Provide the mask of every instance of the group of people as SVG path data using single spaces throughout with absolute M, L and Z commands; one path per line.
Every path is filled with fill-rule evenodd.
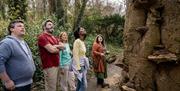
M 52 34 L 54 30 L 54 25 L 53 21 L 48 19 L 43 23 L 42 27 L 43 31 L 38 37 L 37 45 L 38 45 L 44 75 L 45 87 L 45 91 L 57 91 L 57 84 L 60 77 L 60 83 L 62 91 L 86 91 L 87 86 L 87 82 L 86 75 L 89 68 L 89 61 L 86 55 L 86 46 L 84 41 L 86 37 L 86 32 L 84 28 L 80 27 L 74 32 L 75 42 L 74 40 L 72 52 L 69 46 L 68 39 L 68 34 L 65 32 L 61 32 L 57 38 Z M 3 84 L 3 91 L 31 91 L 31 86 L 33 82 L 32 78 L 35 71 L 35 67 L 30 48 L 24 40 L 23 37 L 26 31 L 24 26 L 24 22 L 20 20 L 15 20 L 9 23 L 8 29 L 9 35 L 0 42 L 0 78 Z M 93 66 L 95 74 L 97 78 L 97 86 L 104 87 L 109 85 L 105 84 L 104 80 L 107 76 L 107 68 L 105 58 L 106 49 L 103 37 L 102 35 L 97 35 L 93 44 L 92 49 Z

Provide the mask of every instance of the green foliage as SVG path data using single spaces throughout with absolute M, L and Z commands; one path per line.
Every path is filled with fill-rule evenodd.
M 107 42 L 114 43 L 118 45 L 122 46 L 123 29 L 125 20 L 124 21 L 124 17 L 117 14 L 115 14 L 113 15 L 107 16 L 93 15 L 85 17 L 82 23 L 82 27 L 83 25 L 86 29 L 88 33 L 93 34 L 102 34 L 105 38 Z
M 108 56 L 114 55 L 118 55 L 123 52 L 123 48 L 121 48 L 117 45 L 112 44 L 108 43 L 109 44 L 105 44 L 107 45 L 107 49 L 110 53 L 110 55 Z
M 122 37 L 123 32 L 124 22 L 125 22 L 124 17 L 117 14 L 113 14 L 115 15 L 105 16 L 103 19 L 99 19 L 97 25 L 101 27 L 99 28 L 104 31 L 98 31 L 98 32 L 103 34 L 104 35 L 106 40 L 109 42 L 118 43 L 116 44 L 122 45 L 122 39 L 123 35 Z
M 91 34 L 96 34 L 97 32 L 95 31 L 97 31 L 99 26 L 96 24 L 98 24 L 98 20 L 104 18 L 102 16 L 98 15 L 90 15 L 92 16 L 88 16 L 84 17 L 84 20 L 83 20 L 81 25 L 84 27 L 85 27 L 86 31 Z
M 87 35 L 87 37 L 85 41 L 86 46 L 87 50 L 86 56 L 87 55 L 89 58 L 91 55 L 92 47 L 94 40 L 96 36 L 94 35 L 91 34 Z
M 36 82 L 36 85 L 39 85 L 38 82 L 42 81 L 44 78 L 42 70 L 40 56 L 39 57 L 39 52 L 37 44 L 37 39 L 38 35 L 42 32 L 42 26 L 41 28 L 42 21 L 40 20 L 41 21 L 31 22 L 27 22 L 26 25 L 26 34 L 25 39 L 27 42 L 32 52 L 34 61 L 35 62 L 36 70 L 35 74 L 34 75 L 34 82 Z
M 18 19 L 22 19 L 26 20 L 27 6 L 28 6 L 27 1 L 28 0 L 8 0 L 8 5 L 9 9 L 8 13 L 10 21 L 11 20 Z
M 0 20 L 0 40 L 4 38 L 5 36 L 6 34 L 7 36 L 8 31 L 7 30 L 8 22 L 4 21 L 5 20 Z

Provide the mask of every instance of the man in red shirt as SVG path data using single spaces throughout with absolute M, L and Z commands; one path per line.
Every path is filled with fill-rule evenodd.
M 64 46 L 60 43 L 59 42 L 57 38 L 52 35 L 52 33 L 54 30 L 54 25 L 52 21 L 50 20 L 46 20 L 42 26 L 43 30 L 43 34 L 42 32 L 38 37 L 38 48 L 39 46 L 40 55 L 42 63 L 43 70 L 45 78 L 45 91 L 56 91 L 56 87 L 58 75 L 59 63 L 59 50 L 64 48 Z

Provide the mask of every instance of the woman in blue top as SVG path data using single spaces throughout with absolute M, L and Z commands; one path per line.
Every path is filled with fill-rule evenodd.
M 60 60 L 61 76 L 61 81 L 60 83 L 63 91 L 75 90 L 76 89 L 75 84 L 75 80 L 74 82 L 75 77 L 73 72 L 71 71 L 69 71 L 69 67 L 71 63 L 72 59 L 71 61 L 71 52 L 68 41 L 68 36 L 66 32 L 61 32 L 59 36 L 60 40 L 63 44 L 64 45 L 64 49 L 62 50 L 60 50 Z M 69 84 L 70 88 L 68 90 L 68 86 Z

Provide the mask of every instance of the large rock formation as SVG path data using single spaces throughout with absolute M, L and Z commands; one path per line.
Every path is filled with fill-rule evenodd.
M 128 0 L 126 19 L 125 23 L 124 38 L 124 45 L 125 49 L 123 62 L 128 66 L 129 82 L 124 86 L 130 87 L 138 91 L 180 91 L 180 62 L 179 64 L 180 56 L 180 0 Z M 127 85 L 131 84 L 131 86 Z

